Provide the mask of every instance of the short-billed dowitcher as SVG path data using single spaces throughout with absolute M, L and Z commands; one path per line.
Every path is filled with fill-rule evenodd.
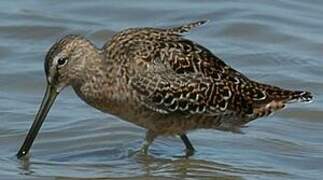
M 104 112 L 112 114 L 137 125 L 147 129 L 145 140 L 141 150 L 146 153 L 149 146 L 158 135 L 179 135 L 186 147 L 186 154 L 191 155 L 195 151 L 186 133 L 192 130 L 202 128 L 210 128 L 222 130 L 238 131 L 240 127 L 257 118 L 266 116 L 277 110 L 282 109 L 286 103 L 294 101 L 310 101 L 312 97 L 311 93 L 304 91 L 292 91 L 254 81 L 229 66 L 207 49 L 199 44 L 183 37 L 182 33 L 186 32 L 205 23 L 205 21 L 196 22 L 173 28 L 131 28 L 117 33 L 100 49 L 84 37 L 77 35 L 67 35 L 53 45 L 50 49 L 45 59 L 45 69 L 47 80 L 47 88 L 42 103 L 29 132 L 22 146 L 17 155 L 19 159 L 27 154 L 45 118 L 57 95 L 67 86 L 71 85 L 78 96 L 90 105 Z

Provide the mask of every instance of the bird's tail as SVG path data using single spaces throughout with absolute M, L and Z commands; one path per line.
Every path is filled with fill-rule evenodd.
M 271 113 L 281 109 L 284 108 L 287 103 L 300 102 L 310 102 L 313 98 L 312 94 L 310 92 L 304 91 L 295 91 L 282 89 L 274 86 L 271 86 L 262 84 L 258 84 L 257 90 L 253 89 L 255 97 L 252 100 L 253 111 L 252 116 L 255 118 L 269 115 Z M 261 96 L 259 94 L 260 92 Z
M 312 100 L 313 98 L 312 94 L 310 92 L 306 91 L 299 91 L 287 90 L 276 87 L 270 87 L 266 89 L 265 90 L 268 95 L 268 100 L 279 101 L 281 101 L 285 103 L 300 102 L 308 102 Z
M 191 31 L 191 30 L 200 26 L 207 23 L 209 21 L 207 20 L 199 20 L 201 21 L 197 21 L 186 24 L 179 26 L 167 29 L 168 33 L 175 34 L 180 34 Z
M 312 101 L 313 97 L 311 92 L 305 91 L 290 91 L 290 94 L 288 98 L 287 97 L 287 101 L 288 103 L 300 101 L 298 102 L 308 102 Z

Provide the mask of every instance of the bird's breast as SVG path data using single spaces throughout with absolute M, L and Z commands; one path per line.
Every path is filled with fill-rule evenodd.
M 187 115 L 180 113 L 163 113 L 152 110 L 139 103 L 126 92 L 116 91 L 111 92 L 105 88 L 101 88 L 101 90 L 94 90 L 90 87 L 85 85 L 82 87 L 74 88 L 77 95 L 84 101 L 91 106 L 101 111 L 115 116 L 121 119 L 137 125 L 144 128 L 154 131 L 159 134 L 166 134 L 171 135 L 183 133 L 196 129 L 216 129 L 231 130 L 240 125 L 243 124 L 239 118 L 234 116 L 224 116 L 220 115 L 216 116 L 194 115 Z

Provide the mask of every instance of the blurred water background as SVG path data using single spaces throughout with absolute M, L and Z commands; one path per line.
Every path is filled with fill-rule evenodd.
M 323 69 L 323 0 L 241 0 L 233 1 L 221 0 L 213 1 L 209 0 L 153 1 L 148 0 L 136 1 L 129 1 L 45 0 L 31 0 L 19 1 L 1 0 L 0 6 L 0 179 L 76 179 L 80 178 L 119 179 L 140 179 L 144 178 L 169 179 L 212 179 L 216 177 L 226 179 L 321 179 L 323 175 L 323 111 L 322 107 Z M 29 128 L 42 98 L 45 85 L 43 62 L 47 49 L 57 40 L 64 35 L 71 33 L 82 34 L 100 46 L 116 32 L 124 28 L 148 26 L 161 27 L 177 25 L 203 19 L 210 19 L 209 23 L 189 34 L 189 38 L 207 47 L 226 62 L 253 79 L 291 89 L 305 89 L 314 93 L 316 99 L 310 104 L 293 104 L 283 111 L 267 118 L 263 118 L 253 122 L 240 134 L 207 130 L 194 131 L 189 135 L 198 152 L 189 159 L 179 158 L 183 151 L 183 143 L 178 139 L 169 137 L 157 139 L 152 146 L 148 157 L 132 156 L 128 153 L 139 148 L 144 136 L 145 130 L 93 109 L 80 100 L 69 87 L 63 92 L 52 109 L 31 151 L 31 159 L 23 161 L 17 160 L 15 155 Z

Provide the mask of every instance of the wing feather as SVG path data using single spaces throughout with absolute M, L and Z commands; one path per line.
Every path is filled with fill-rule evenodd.
M 186 32 L 205 23 L 201 21 L 177 27 L 165 29 L 157 28 L 136 28 L 128 29 L 117 34 L 112 39 L 112 43 L 105 45 L 107 49 L 107 59 L 114 59 L 120 67 L 124 67 L 130 87 L 136 95 L 138 101 L 149 108 L 162 113 L 180 113 L 214 115 L 219 114 L 234 113 L 241 116 L 246 115 L 251 115 L 249 119 L 253 119 L 264 114 L 267 115 L 274 110 L 282 108 L 282 104 L 294 99 L 310 99 L 311 95 L 305 92 L 293 91 L 285 90 L 274 86 L 258 83 L 249 79 L 241 73 L 233 69 L 210 51 L 201 45 L 183 37 L 181 33 Z
M 210 77 L 206 77 L 201 74 L 178 74 L 173 71 L 165 70 L 161 70 L 159 67 L 152 70 L 143 72 L 130 79 L 130 85 L 138 98 L 138 101 L 147 107 L 153 110 L 165 113 L 171 113 L 173 112 L 189 114 L 203 114 L 211 116 L 222 114 L 226 114 L 239 113 L 234 104 L 238 97 L 235 97 L 233 86 L 223 81 L 216 81 Z M 240 111 L 246 111 L 249 106 L 244 106 L 244 109 L 240 109 Z

